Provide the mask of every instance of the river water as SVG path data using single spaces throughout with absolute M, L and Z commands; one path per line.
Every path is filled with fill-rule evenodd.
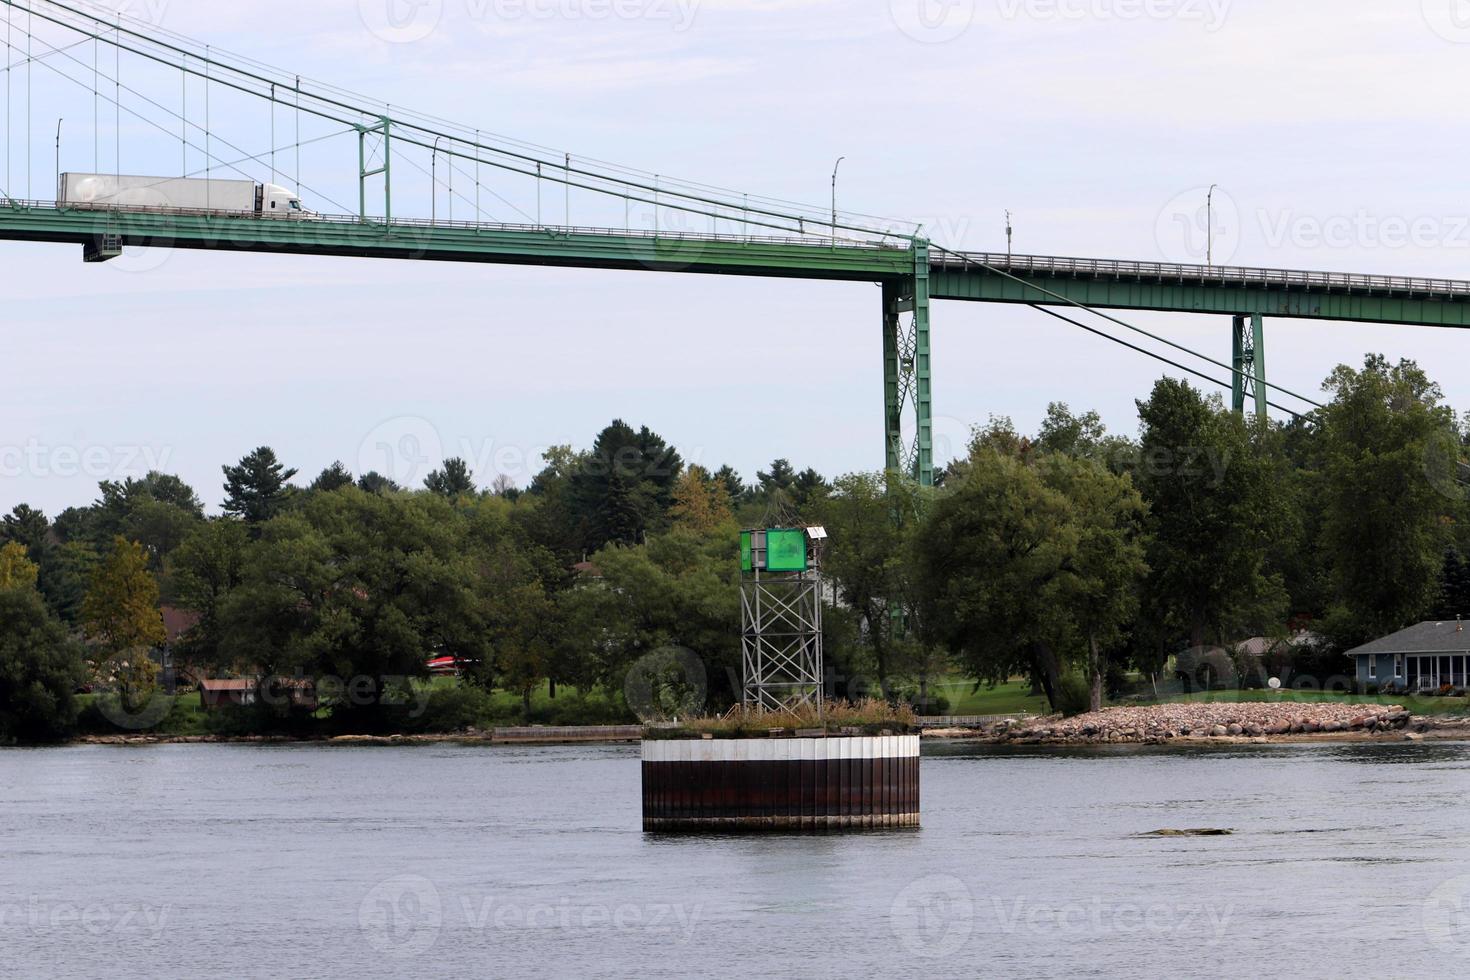
M 924 746 L 922 830 L 810 838 L 671 838 L 641 833 L 637 747 L 498 748 L 210 745 L 96 746 L 0 751 L 0 977 L 779 977 L 1452 976 L 1470 971 L 1470 745 L 1269 746 L 1193 751 L 1118 750 L 1047 754 L 939 743 Z M 1162 828 L 1229 827 L 1232 837 L 1142 838 Z

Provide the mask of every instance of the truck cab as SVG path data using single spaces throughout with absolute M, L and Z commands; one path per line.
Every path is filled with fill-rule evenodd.
M 262 217 L 292 220 L 308 220 L 318 217 L 317 213 L 304 208 L 299 198 L 293 191 L 275 184 L 265 183 L 262 187 L 260 213 Z

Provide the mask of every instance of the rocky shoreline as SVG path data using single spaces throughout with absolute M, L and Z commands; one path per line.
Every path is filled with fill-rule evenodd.
M 1226 742 L 1416 740 L 1427 738 L 1470 739 L 1470 719 L 1417 718 L 1400 705 L 1317 703 L 1193 703 L 1138 707 L 1119 707 L 1067 719 L 1057 716 L 1020 721 L 1011 719 L 978 729 L 927 732 L 930 737 L 961 738 L 1013 745 L 1060 745 L 1222 743 Z

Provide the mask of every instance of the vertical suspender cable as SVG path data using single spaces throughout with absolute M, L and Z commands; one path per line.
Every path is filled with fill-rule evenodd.
M 295 98 L 296 108 L 295 137 L 296 141 L 295 145 L 296 195 L 299 200 L 301 193 L 301 167 L 300 110 L 300 75 L 295 77 Z
M 27 191 L 26 196 L 28 200 L 33 199 L 32 188 L 32 158 L 31 140 L 32 118 L 32 80 L 33 76 L 31 67 L 33 22 L 31 12 L 28 6 L 26 31 L 27 43 L 26 59 L 27 73 L 26 85 L 27 91 L 26 123 L 27 131 L 26 147 L 27 163 L 26 169 Z
M 476 166 L 475 170 L 476 190 L 476 205 L 475 222 L 477 225 L 481 222 L 482 214 L 480 203 L 481 171 L 480 156 L 480 134 L 477 129 L 475 133 L 476 149 Z
M 187 155 L 187 90 L 188 84 L 187 55 L 183 55 L 181 73 L 181 111 L 180 115 L 181 127 L 181 166 L 180 177 L 187 177 L 188 172 Z
M 570 176 L 570 169 L 571 155 L 568 153 L 565 158 L 565 193 L 566 197 L 565 214 L 565 223 L 569 228 L 571 224 L 570 217 L 570 193 L 571 189 Z
M 212 58 L 210 52 L 210 46 L 206 45 L 205 72 L 205 109 L 206 121 L 205 125 L 206 159 L 205 163 L 206 183 L 206 212 L 211 209 L 212 173 L 213 159 L 212 155 L 210 107 L 210 79 Z
M 11 145 L 12 139 L 11 116 L 11 64 L 13 56 L 12 51 L 12 27 L 13 7 L 7 7 L 6 14 L 6 68 L 5 72 L 6 104 L 5 120 L 6 140 L 6 172 L 5 191 L 7 195 L 11 195 L 13 191 L 11 168 Z
M 271 116 L 270 123 L 271 169 L 271 181 L 273 185 L 277 182 L 276 153 L 275 118 L 276 90 L 276 84 L 271 82 L 269 106 Z
M 451 144 L 447 154 L 448 170 L 448 181 L 447 185 L 448 197 L 448 205 L 449 221 L 453 223 L 453 202 L 454 198 L 453 189 L 453 175 L 455 168 L 453 150 L 451 137 Z
M 98 35 L 93 34 L 94 74 L 94 84 L 93 88 L 94 104 L 94 173 L 100 173 L 100 96 L 99 49 L 100 41 Z
M 121 73 L 120 69 L 121 55 L 121 11 L 117 15 L 114 77 L 115 89 L 115 171 L 116 177 L 121 178 L 121 98 L 120 81 Z

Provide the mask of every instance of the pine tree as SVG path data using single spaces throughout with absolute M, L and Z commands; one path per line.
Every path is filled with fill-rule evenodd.
M 424 482 L 425 487 L 431 492 L 450 499 L 471 495 L 476 492 L 476 487 L 466 462 L 463 458 L 454 457 L 446 460 L 442 469 L 431 472 Z
M 298 473 L 295 469 L 286 469 L 269 447 L 260 447 L 242 459 L 239 465 L 224 467 L 226 500 L 223 508 L 226 514 L 240 517 L 252 528 L 252 532 L 258 535 L 258 527 L 280 513 L 292 490 L 288 481 Z
M 341 461 L 335 461 L 323 470 L 311 484 L 309 489 L 316 492 L 332 492 L 353 485 L 354 480 L 351 474 Z

